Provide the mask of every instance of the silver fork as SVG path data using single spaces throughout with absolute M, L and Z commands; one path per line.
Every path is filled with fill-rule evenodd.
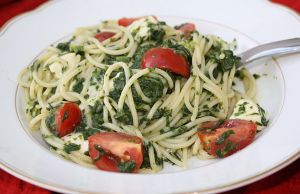
M 293 39 L 288 39 L 269 43 L 263 44 L 250 49 L 238 55 L 241 59 L 240 63 L 237 66 L 237 68 L 245 66 L 246 64 L 254 61 L 254 60 L 271 57 L 276 57 L 291 54 L 300 53 L 300 38 L 291 38 Z

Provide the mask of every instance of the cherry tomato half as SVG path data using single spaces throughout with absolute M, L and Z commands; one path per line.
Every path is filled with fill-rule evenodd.
M 186 23 L 182 25 L 179 27 L 179 29 L 185 36 L 189 36 L 192 32 L 194 32 L 196 29 L 195 25 L 192 23 Z
M 102 42 L 107 39 L 110 38 L 116 34 L 112 32 L 101 32 L 95 35 L 96 40 L 97 39 L 101 42 Z
M 228 156 L 242 149 L 251 143 L 254 139 L 256 134 L 257 126 L 255 123 L 249 121 L 237 119 L 229 119 L 220 124 L 219 126 L 217 122 L 207 122 L 200 125 L 200 130 L 198 131 L 198 135 L 203 146 L 206 151 L 210 154 L 214 156 L 220 157 L 220 158 Z
M 126 134 L 111 132 L 105 132 L 99 133 L 93 135 L 88 138 L 89 146 L 89 153 L 96 166 L 100 169 L 108 171 L 121 172 L 136 172 L 140 167 L 143 161 L 143 145 L 142 141 L 139 137 L 135 136 L 131 136 Z
M 74 131 L 75 127 L 79 125 L 81 121 L 81 112 L 77 104 L 75 103 L 66 103 L 55 111 L 55 128 L 56 132 L 59 137 L 62 137 Z
M 141 17 L 134 17 L 130 18 L 124 17 L 119 19 L 118 22 L 119 25 L 126 27 L 133 23 L 135 21 L 149 16 L 143 16 Z M 157 21 L 157 17 L 155 16 L 151 16 L 154 17 Z
M 164 48 L 158 47 L 160 48 L 153 48 L 144 53 L 143 58 L 142 56 L 141 68 L 158 68 L 172 72 L 183 76 L 187 78 L 190 76 L 190 67 L 185 57 L 179 54 L 178 54 L 173 50 L 169 48 Z

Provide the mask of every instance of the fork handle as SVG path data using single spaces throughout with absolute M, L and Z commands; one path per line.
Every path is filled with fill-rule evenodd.
M 291 38 L 293 39 L 288 39 L 269 43 L 263 44 L 255 47 L 244 52 L 239 55 L 241 58 L 240 64 L 237 66 L 239 67 L 243 66 L 248 63 L 258 59 L 269 57 L 274 57 L 281 56 L 289 54 L 298 53 L 300 52 L 300 38 Z

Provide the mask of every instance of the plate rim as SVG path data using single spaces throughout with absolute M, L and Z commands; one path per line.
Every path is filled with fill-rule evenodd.
M 277 162 L 277 164 L 270 168 L 260 173 L 244 179 L 231 183 L 224 185 L 220 185 L 219 187 L 211 188 L 203 190 L 196 190 L 190 192 L 211 193 L 217 193 L 230 190 L 253 183 L 266 177 L 282 169 L 290 164 L 300 158 L 300 149 L 291 154 L 285 158 Z M 75 191 L 71 188 L 63 187 L 59 185 L 55 185 L 54 183 L 48 183 L 44 181 L 38 180 L 32 177 L 31 177 L 21 170 L 16 170 L 1 161 L 0 162 L 0 168 L 6 172 L 18 178 L 36 186 L 50 190 L 59 192 L 78 193 L 88 193 L 85 191 L 76 189 Z M 42 11 L 51 6 L 59 2 L 62 2 L 62 0 L 57 0 L 55 1 L 49 1 L 45 3 L 30 11 L 25 12 L 19 15 L 13 17 L 4 23 L 0 29 L 0 37 L 4 35 L 7 30 L 16 22 L 26 17 Z M 267 0 L 264 0 L 262 3 L 268 4 L 268 6 L 276 7 L 278 9 L 285 12 L 296 19 L 297 19 L 300 24 L 300 14 L 288 7 L 280 4 L 271 2 Z M 196 19 L 195 17 L 190 19 Z M 95 193 L 93 192 L 87 192 L 90 193 Z

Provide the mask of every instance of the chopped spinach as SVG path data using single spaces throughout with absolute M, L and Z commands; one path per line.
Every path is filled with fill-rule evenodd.
M 189 129 L 189 128 L 185 126 L 181 126 L 177 128 L 171 128 L 171 130 L 173 133 L 172 137 L 174 137 L 182 134 L 188 131 Z
M 257 104 L 260 116 L 261 116 L 261 125 L 263 126 L 267 126 L 269 122 L 268 118 L 267 120 L 265 115 L 266 114 L 264 109 L 260 106 Z
M 75 84 L 73 85 L 72 90 L 73 91 L 79 93 L 81 92 L 83 88 L 83 84 L 85 80 L 84 78 L 76 78 Z
M 69 114 L 69 112 L 67 111 L 65 111 L 63 115 L 62 122 L 64 122 L 67 118 L 68 120 Z
M 113 82 L 115 84 L 113 84 L 114 86 L 112 91 L 110 91 L 109 95 L 113 100 L 118 101 L 120 97 L 122 91 L 126 83 L 125 79 L 125 75 L 124 72 L 120 72 L 117 77 L 113 78 Z
M 92 126 L 95 128 L 101 128 L 101 125 L 104 123 L 103 118 L 103 103 L 101 101 L 97 100 L 94 105 L 95 106 L 90 106 L 90 112 L 92 120 Z
M 66 41 L 68 42 L 64 42 L 60 43 L 56 46 L 60 51 L 65 52 L 69 52 L 70 50 L 70 46 L 69 48 L 70 44 L 71 41 Z
M 207 53 L 205 57 L 206 57 L 208 61 L 210 60 L 218 64 L 217 68 L 214 71 L 214 76 L 218 76 L 216 75 L 220 72 L 223 73 L 230 70 L 240 62 L 240 57 L 237 56 L 233 54 L 234 53 L 230 50 L 223 50 L 221 43 L 220 44 L 214 45 L 212 47 Z
M 149 39 L 150 41 L 154 41 L 158 43 L 161 43 L 166 33 L 163 27 L 163 26 L 167 24 L 164 22 L 160 22 L 156 23 L 149 23 L 148 26 L 150 28 L 149 32 L 150 34 Z
M 110 65 L 111 65 L 116 62 L 120 62 L 129 63 L 131 59 L 132 58 L 125 56 L 127 55 L 120 55 L 116 56 L 112 55 L 106 55 L 102 62 L 105 64 Z
M 163 117 L 169 118 L 169 116 L 170 118 L 172 114 L 171 110 L 170 110 L 165 107 L 163 108 L 159 108 L 154 114 L 152 118 L 152 120 L 159 119 Z
M 223 150 L 219 149 L 216 151 L 216 155 L 220 158 L 221 158 L 225 157 L 228 153 L 236 148 L 236 144 L 232 143 L 234 142 L 228 141 Z
M 30 115 L 31 117 L 35 117 L 41 113 L 41 108 L 36 107 L 39 105 L 39 104 L 37 100 L 31 100 L 27 103 L 26 112 L 26 113 Z
M 224 143 L 224 141 L 228 138 L 229 138 L 230 135 L 235 134 L 233 130 L 228 130 L 224 132 L 223 132 L 219 138 L 217 139 L 215 143 L 217 144 L 215 145 L 219 145 L 223 143 Z
M 258 74 L 253 74 L 253 76 L 256 80 L 260 78 L 261 76 Z
M 98 145 L 94 145 L 94 147 L 98 152 L 98 156 L 97 154 L 96 158 L 92 159 L 95 161 L 98 161 L 105 153 L 106 155 L 106 151 L 103 149 Z
M 73 143 L 68 143 L 64 144 L 63 150 L 67 153 L 69 154 L 73 151 L 75 151 L 80 150 L 81 146 L 82 145 L 78 145 Z
M 70 51 L 75 53 L 76 54 L 80 54 L 78 55 L 84 56 L 85 52 L 84 51 L 84 47 L 81 45 L 69 45 L 69 49 Z
M 55 110 L 53 109 L 49 112 L 48 116 L 45 121 L 46 125 L 48 128 L 49 129 L 53 132 L 55 132 Z
M 100 132 L 100 128 L 91 128 L 87 127 L 86 122 L 84 118 L 83 117 L 79 125 L 77 126 L 76 127 L 74 131 L 75 132 L 81 133 L 83 136 L 84 140 L 85 140 L 89 139 L 87 138 L 92 135 Z
M 114 118 L 120 122 L 125 123 L 123 124 L 128 124 L 132 125 L 133 121 L 132 123 L 132 117 L 129 107 L 126 105 L 124 106 L 122 111 L 118 111 L 114 116 Z
M 117 166 L 121 173 L 122 172 L 126 172 L 128 173 L 133 171 L 133 170 L 136 166 L 136 165 L 135 161 L 131 160 L 127 160 L 129 161 L 122 162 L 118 162 Z
M 158 100 L 163 94 L 164 85 L 162 81 L 158 78 L 155 78 L 143 76 L 138 80 L 141 88 L 143 92 L 147 97 L 151 99 L 152 102 L 154 102 Z
M 245 103 L 239 104 L 238 108 L 238 112 L 235 113 L 234 116 L 239 116 L 245 113 L 246 111 L 246 107 L 245 106 L 249 103 L 247 102 L 243 102 Z

